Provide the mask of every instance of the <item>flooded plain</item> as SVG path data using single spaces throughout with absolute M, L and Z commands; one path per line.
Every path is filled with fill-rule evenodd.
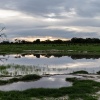
M 11 66 L 7 66 L 7 67 L 2 69 L 1 71 L 0 69 L 0 73 L 3 74 L 3 72 L 7 74 L 8 73 L 12 75 L 16 74 L 18 75 L 35 74 L 41 75 L 50 74 L 66 74 L 74 72 L 72 71 L 84 70 L 89 72 L 90 73 L 95 73 L 100 70 L 100 56 L 93 56 L 87 55 L 89 56 L 81 55 L 74 55 L 70 56 L 64 55 L 49 55 L 43 54 L 45 55 L 41 54 L 43 55 L 37 54 L 13 54 L 9 55 L 1 55 L 0 58 L 2 58 L 0 62 L 0 65 L 13 65 Z M 19 66 L 14 66 L 17 65 Z
M 98 71 L 100 71 L 100 56 L 86 55 L 60 55 L 40 54 L 11 54 L 9 55 L 0 55 L 0 65 L 6 66 L 4 67 L 0 67 L 0 75 L 13 76 L 23 75 L 32 74 L 38 74 L 36 75 L 46 76 L 44 77 L 43 77 L 39 80 L 34 82 L 19 82 L 5 85 L 1 86 L 0 85 L 0 90 L 8 91 L 11 90 L 23 90 L 33 88 L 58 88 L 67 86 L 71 86 L 73 84 L 69 82 L 66 82 L 65 79 L 67 77 L 71 77 L 70 75 L 68 76 L 69 73 L 73 73 L 74 71 L 78 71 L 83 70 L 87 71 L 92 74 L 94 74 Z M 46 77 L 47 76 L 45 75 L 51 75 L 48 77 Z M 1 79 L 3 79 L 2 76 Z

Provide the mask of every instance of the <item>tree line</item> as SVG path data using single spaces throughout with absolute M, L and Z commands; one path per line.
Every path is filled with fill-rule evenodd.
M 60 39 L 51 41 L 52 40 L 48 40 L 40 41 L 40 39 L 37 39 L 31 42 L 29 41 L 17 39 L 14 39 L 16 40 L 12 42 L 6 41 L 2 41 L 0 44 L 60 44 L 73 43 L 83 43 L 81 44 L 90 43 L 100 43 L 100 39 L 98 38 L 84 38 L 86 39 L 82 38 L 77 38 L 75 37 L 69 40 L 67 40 L 65 41 Z

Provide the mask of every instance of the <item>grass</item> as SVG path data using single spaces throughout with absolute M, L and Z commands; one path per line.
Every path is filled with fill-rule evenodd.
M 37 80 L 41 78 L 41 76 L 33 74 L 29 74 L 31 75 L 26 75 L 20 78 L 19 77 L 19 81 L 28 81 L 33 80 Z
M 79 99 L 77 98 L 82 98 L 84 100 L 97 100 L 96 97 L 92 96 L 92 95 L 96 94 L 94 93 L 100 90 L 100 83 L 98 82 L 97 82 L 90 80 L 78 80 L 75 78 L 68 78 L 65 80 L 72 82 L 73 82 L 73 84 L 72 91 L 70 91 L 71 95 L 70 93 L 69 95 L 72 100 L 76 99 L 75 100 Z
M 19 78 L 14 78 L 7 80 L 0 80 L 0 85 L 10 84 L 11 83 L 21 81 L 35 81 L 41 78 L 41 76 L 33 74 L 29 74 L 31 75 L 26 75 Z
M 87 52 L 91 54 L 93 53 L 96 54 L 100 54 L 100 45 L 98 44 L 0 44 L 0 52 L 5 53 L 13 53 L 11 52 L 15 53 L 19 53 L 24 51 L 25 50 L 53 50 L 51 49 L 60 50 L 64 50 L 64 52 L 68 51 L 69 50 L 73 50 L 74 53 L 80 53 L 80 54 L 85 51 L 89 51 Z M 71 53 L 73 52 L 68 52 Z
M 48 89 L 48 88 L 46 89 L 42 88 L 34 89 L 30 89 L 23 91 L 12 91 L 6 92 L 0 91 L 0 98 L 1 98 L 0 100 L 32 100 L 32 98 L 40 98 L 41 100 L 45 100 L 42 98 L 46 98 L 53 97 L 55 98 L 63 96 L 68 95 L 69 99 L 67 100 L 82 100 L 80 99 L 85 100 L 98 100 L 97 97 L 98 96 L 93 96 L 94 94 L 100 90 L 100 83 L 98 82 L 97 82 L 90 80 L 79 80 L 75 78 L 66 78 L 66 82 L 67 81 L 73 82 L 73 86 L 69 87 L 64 87 L 57 89 Z

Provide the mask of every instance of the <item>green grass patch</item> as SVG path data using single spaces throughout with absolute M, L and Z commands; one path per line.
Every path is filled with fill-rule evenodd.
M 67 50 L 67 54 L 68 52 L 68 51 L 72 50 L 72 52 L 69 52 L 70 53 L 81 53 L 79 54 L 85 53 L 83 54 L 87 53 L 94 54 L 92 53 L 96 54 L 100 54 L 100 44 L 81 44 L 75 43 L 77 44 L 0 44 L 0 52 L 3 53 L 20 53 L 24 51 L 25 50 L 55 50 L 53 49 L 58 50 L 64 50 L 64 52 L 65 54 Z
M 14 78 L 7 80 L 0 80 L 0 85 L 10 84 L 11 83 L 21 81 L 35 81 L 40 79 L 41 77 L 41 76 L 33 74 L 29 74 L 31 75 L 26 75 L 19 78 Z
M 96 96 L 93 96 L 96 92 L 100 90 L 100 83 L 98 82 L 97 82 L 90 80 L 79 80 L 75 78 L 66 78 L 67 81 L 73 82 L 73 86 L 69 87 L 64 87 L 57 89 L 48 89 L 48 88 L 46 89 L 42 88 L 34 89 L 30 89 L 23 91 L 12 91 L 6 92 L 0 91 L 0 96 L 1 100 L 33 100 L 30 98 L 41 98 L 39 99 L 44 100 L 43 98 L 48 97 L 53 97 L 55 98 L 67 95 L 69 96 L 69 99 L 67 100 L 81 100 L 79 99 L 86 100 L 98 100 Z

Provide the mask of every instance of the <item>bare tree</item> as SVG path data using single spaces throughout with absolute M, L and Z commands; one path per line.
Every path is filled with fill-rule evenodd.
M 3 27 L 1 27 L 1 29 L 0 29 L 0 42 L 8 41 L 6 34 L 2 32 L 6 29 L 4 26 Z M 4 62 L 4 61 L 8 60 L 9 56 L 3 56 L 3 57 L 0 57 L 0 61 Z M 3 24 L 2 24 L 3 25 Z
M 8 41 L 6 34 L 2 32 L 7 28 L 3 27 L 2 27 L 0 31 L 0 42 Z

